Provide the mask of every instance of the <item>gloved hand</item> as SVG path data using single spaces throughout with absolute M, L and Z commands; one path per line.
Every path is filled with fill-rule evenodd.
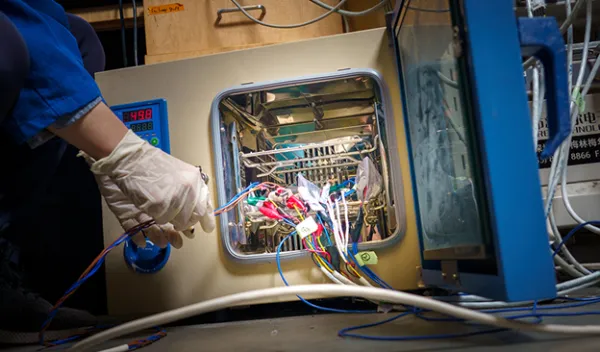
M 128 230 L 135 226 L 152 219 L 151 217 L 143 213 L 131 203 L 131 201 L 107 175 L 95 175 L 96 180 L 101 194 L 105 199 L 110 209 L 115 215 L 121 224 L 124 230 Z M 133 236 L 132 239 L 136 245 L 143 248 L 146 244 L 144 234 L 156 245 L 161 248 L 165 248 L 169 242 L 174 248 L 181 248 L 183 241 L 181 236 L 181 232 L 175 230 L 172 224 L 166 224 L 162 225 L 154 225 Z M 91 157 L 83 152 L 81 152 L 77 155 L 83 157 L 90 166 L 95 162 Z M 182 232 L 190 239 L 194 237 L 193 228 Z
M 199 222 L 205 232 L 214 231 L 215 223 L 212 204 L 208 187 L 203 181 L 201 173 L 198 168 L 177 159 L 167 154 L 138 137 L 134 132 L 128 131 L 109 156 L 92 163 L 91 170 L 96 175 L 109 177 L 138 210 L 151 217 L 159 224 L 171 223 L 175 230 L 181 231 L 186 230 Z

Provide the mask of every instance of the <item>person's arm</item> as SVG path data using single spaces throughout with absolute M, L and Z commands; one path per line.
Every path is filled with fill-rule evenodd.
M 102 101 L 87 114 L 75 122 L 63 128 L 47 127 L 50 131 L 81 150 L 85 152 L 96 160 L 106 157 L 110 154 L 124 137 L 128 129 Z
M 53 127 L 48 129 L 96 160 L 91 165 L 91 171 L 98 176 L 105 176 L 112 180 L 137 209 L 153 218 L 159 224 L 171 223 L 179 231 L 187 230 L 199 221 L 205 231 L 210 232 L 215 228 L 210 191 L 203 180 L 199 169 L 174 157 L 151 145 L 126 127 L 104 103 L 100 103 L 84 116 L 68 126 L 60 128 Z

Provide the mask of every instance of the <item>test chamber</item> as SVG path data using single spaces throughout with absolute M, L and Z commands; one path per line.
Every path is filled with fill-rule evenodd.
M 231 138 L 231 123 L 243 124 L 238 108 L 246 109 L 251 103 L 246 103 L 249 94 L 264 95 L 263 106 L 274 95 L 273 104 L 282 104 L 281 109 L 267 106 L 280 126 L 265 129 L 268 139 L 281 137 L 282 143 L 310 143 L 346 137 L 358 136 L 366 142 L 358 145 L 358 153 L 373 150 L 389 159 L 390 202 L 394 202 L 392 209 L 381 215 L 392 230 L 371 245 L 378 251 L 379 263 L 373 269 L 387 282 L 400 289 L 414 289 L 418 287 L 419 256 L 407 152 L 405 144 L 400 95 L 393 52 L 386 30 L 382 28 L 374 30 L 252 49 L 166 63 L 106 72 L 97 75 L 97 81 L 107 102 L 110 106 L 161 98 L 167 102 L 171 154 L 193 165 L 200 165 L 210 178 L 209 186 L 216 204 L 226 201 L 236 182 L 229 167 L 232 163 L 215 164 L 229 146 L 222 144 Z M 120 251 L 109 254 L 106 263 L 106 271 L 109 313 L 113 315 L 137 315 L 165 310 L 224 295 L 249 290 L 283 285 L 277 272 L 272 253 L 260 236 L 249 237 L 246 244 L 239 242 L 239 235 L 233 237 L 229 222 L 236 223 L 234 211 L 227 220 L 217 219 L 217 229 L 208 235 L 197 228 L 195 240 L 185 240 L 183 248 L 171 251 L 169 259 L 163 269 L 153 274 L 137 274 L 127 266 Z M 328 282 L 307 255 L 298 255 L 291 243 L 283 255 L 293 257 L 283 261 L 283 267 L 287 280 L 295 284 L 323 283 Z M 336 99 L 336 94 L 348 103 L 317 104 L 323 114 L 321 131 L 288 130 L 314 124 L 314 113 L 295 105 L 305 105 L 304 98 L 320 95 L 323 100 Z M 111 242 L 123 231 L 114 217 L 105 206 L 103 210 L 105 245 Z M 371 130 L 378 118 L 374 115 L 385 116 L 385 130 Z M 322 145 L 302 152 L 328 155 L 327 146 Z M 308 124 L 293 123 L 285 113 L 286 109 Z M 259 141 L 248 129 L 240 138 Z M 264 171 L 249 168 L 248 179 Z M 286 140 L 290 134 L 300 134 L 294 141 Z M 318 181 L 318 170 L 313 170 L 313 180 Z M 246 143 L 245 147 L 256 150 L 254 145 Z M 336 118 L 352 115 L 343 121 Z M 353 171 L 340 167 L 339 172 Z M 272 145 L 262 151 L 275 150 Z M 271 236 L 269 229 L 262 238 Z
M 302 172 L 315 183 L 345 179 L 364 155 L 371 155 L 384 179 L 384 193 L 373 205 L 373 216 L 381 226 L 379 236 L 366 236 L 360 246 L 376 250 L 380 261 L 373 269 L 396 289 L 411 290 L 424 283 L 507 300 L 538 299 L 555 296 L 553 268 L 548 249 L 535 156 L 520 65 L 520 38 L 510 1 L 496 3 L 500 15 L 493 24 L 469 21 L 467 14 L 484 10 L 475 2 L 426 1 L 427 5 L 453 11 L 415 12 L 402 0 L 398 5 L 392 31 L 379 29 L 102 73 L 96 78 L 109 105 L 163 98 L 167 101 L 171 154 L 185 161 L 202 167 L 212 180 L 209 184 L 216 204 L 223 204 L 249 181 L 264 178 L 293 186 L 295 173 Z M 160 311 L 236 292 L 282 285 L 273 260 L 273 246 L 283 235 L 266 220 L 255 225 L 243 221 L 246 208 L 240 207 L 220 216 L 218 229 L 209 235 L 197 230 L 196 238 L 174 251 L 163 269 L 149 276 L 130 271 L 120 253 L 110 253 L 106 263 L 109 314 L 134 315 Z M 283 252 L 285 277 L 293 284 L 321 283 L 327 280 L 295 243 L 287 243 Z M 500 45 L 506 49 L 503 70 L 495 73 L 490 67 L 499 61 L 484 49 L 483 37 L 500 27 L 508 30 Z M 104 206 L 105 244 L 112 242 L 123 231 L 114 217 Z M 486 95 L 494 84 L 518 88 Z M 455 30 L 461 27 L 479 28 L 480 36 Z M 518 164 L 520 185 L 507 171 Z M 553 130 L 553 141 L 561 139 Z M 533 274 L 537 285 L 529 285 Z

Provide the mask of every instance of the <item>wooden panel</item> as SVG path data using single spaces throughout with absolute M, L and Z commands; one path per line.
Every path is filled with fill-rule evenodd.
M 386 11 L 391 10 L 395 7 L 396 0 L 391 0 L 388 5 L 381 8 L 365 16 L 348 17 L 348 20 L 350 31 L 356 31 L 377 28 L 386 26 L 385 15 Z M 345 9 L 349 11 L 361 11 L 373 7 L 382 0 L 346 0 Z
M 145 64 L 151 64 L 172 61 L 183 59 L 203 56 L 213 54 L 232 51 L 241 50 L 250 48 L 271 45 L 275 43 L 258 43 L 256 44 L 251 44 L 232 47 L 211 48 L 202 50 L 173 53 L 162 54 L 156 55 L 145 55 Z
M 93 28 L 97 31 L 120 29 L 120 19 L 118 5 L 90 8 L 74 9 L 67 11 L 82 18 L 92 25 Z M 131 3 L 124 4 L 124 9 L 125 27 L 132 27 L 133 11 Z M 144 8 L 141 6 L 137 6 L 138 27 L 143 26 L 143 16 Z
M 223 8 L 230 8 L 234 7 L 230 0 L 179 0 L 175 2 L 184 6 L 184 10 L 165 14 L 149 15 L 149 7 L 176 3 L 172 0 L 144 0 L 146 37 L 147 41 L 147 54 L 151 55 L 202 50 L 223 47 L 233 47 L 252 44 L 265 43 L 278 43 L 342 33 L 343 29 L 341 18 L 338 14 L 333 14 L 323 20 L 305 27 L 293 29 L 275 29 L 255 24 L 239 12 L 223 14 L 221 21 L 217 22 L 217 10 Z M 307 1 L 293 0 L 238 0 L 243 5 L 262 5 L 266 7 L 266 14 L 262 21 L 278 24 L 288 24 L 302 22 L 318 16 L 324 13 L 323 9 Z M 260 11 L 250 11 L 255 17 L 260 17 Z M 325 0 L 333 5 L 338 0 Z

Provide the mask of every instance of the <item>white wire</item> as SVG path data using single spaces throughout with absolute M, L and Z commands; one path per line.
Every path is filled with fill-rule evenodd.
M 572 25 L 569 25 L 567 29 L 567 58 L 568 80 L 568 91 L 571 92 L 572 86 L 573 59 L 573 30 Z M 567 17 L 571 16 L 572 9 L 571 6 L 571 1 L 565 1 L 566 13 Z
M 333 282 L 340 285 L 341 285 L 345 284 L 343 283 L 337 278 L 328 271 L 322 266 L 319 266 L 320 270 Z
M 337 227 L 339 232 L 340 244 L 342 251 L 342 256 L 345 258 L 347 255 L 347 245 L 345 242 L 344 238 L 344 234 L 342 230 L 341 221 L 342 217 L 341 219 L 339 200 L 335 199 L 335 209 L 337 217 L 336 220 L 338 221 L 338 225 Z
M 347 285 L 358 285 L 339 273 L 338 271 L 334 271 L 333 274 L 338 280 Z
M 558 291 L 558 295 L 560 296 L 564 296 L 571 293 L 590 287 L 594 286 L 600 283 L 600 279 L 596 279 L 587 283 L 582 284 L 571 288 L 560 291 Z
M 446 76 L 443 73 L 439 71 L 437 71 L 437 75 L 440 79 L 443 82 L 454 88 L 458 88 L 459 86 L 458 82 L 457 82 Z
M 334 10 L 341 15 L 350 17 L 363 16 L 375 11 L 384 6 L 390 1 L 388 0 L 382 0 L 377 4 L 370 8 L 362 11 L 349 11 L 341 9 Z M 332 6 L 322 2 L 318 0 L 309 0 L 319 6 L 326 9 L 331 10 L 334 8 Z
M 363 277 L 361 276 L 359 279 L 359 281 L 363 286 L 374 287 L 370 282 Z
M 566 258 L 581 274 L 574 276 L 580 276 L 590 274 L 591 272 L 578 262 L 572 255 L 569 250 L 567 246 L 563 245 L 561 248 L 561 252 Z M 554 235 L 555 239 L 555 243 L 561 243 L 563 239 L 561 234 L 557 227 L 554 214 L 551 212 L 547 220 L 548 220 L 551 230 Z
M 561 291 L 569 289 L 584 284 L 600 279 L 600 271 L 597 271 L 593 273 L 585 276 L 573 279 L 557 284 L 557 291 Z
M 541 112 L 542 104 L 539 103 L 544 99 L 540 89 L 540 72 L 539 65 L 536 64 L 532 69 L 532 84 L 533 86 L 532 91 L 533 95 L 532 102 L 532 117 L 534 149 L 535 151 L 537 149 L 538 135 L 538 125 L 541 118 Z M 531 0 L 527 0 L 527 11 L 530 18 L 534 17 L 533 12 Z
M 105 341 L 141 330 L 170 323 L 179 320 L 209 312 L 244 304 L 295 295 L 317 295 L 325 297 L 361 297 L 378 301 L 407 305 L 430 310 L 446 315 L 486 325 L 522 331 L 551 333 L 556 334 L 589 335 L 600 335 L 600 325 L 577 325 L 537 324 L 520 321 L 508 320 L 504 318 L 460 307 L 421 296 L 404 292 L 371 287 L 325 284 L 323 285 L 313 285 L 291 286 L 255 290 L 221 297 L 209 300 L 135 320 L 101 332 L 75 344 L 71 349 L 79 351 L 91 348 Z
M 319 16 L 308 21 L 296 24 L 284 25 L 272 24 L 264 22 L 254 17 L 244 9 L 242 5 L 239 4 L 237 0 L 231 0 L 232 3 L 248 18 L 254 22 L 261 25 L 272 28 L 285 29 L 297 28 L 301 27 L 306 26 L 319 21 L 332 14 L 342 6 L 346 3 L 347 0 L 342 0 L 337 4 L 332 9 L 325 13 Z
M 584 44 L 579 74 L 574 90 L 574 94 L 581 94 L 582 97 L 586 95 L 598 69 L 600 64 L 600 60 L 597 58 L 595 63 L 581 92 L 579 91 L 587 66 L 586 64 L 588 56 L 592 17 L 592 2 L 588 1 L 586 8 L 586 26 L 584 40 Z M 567 156 L 565 157 L 562 166 L 561 184 L 562 200 L 568 213 L 579 223 L 581 224 L 586 221 L 578 215 L 573 208 L 568 198 L 567 180 L 568 164 L 568 155 L 572 134 L 566 140 L 569 144 L 565 146 Z M 571 127 L 575 128 L 578 115 L 578 108 L 573 101 L 570 106 L 573 110 L 573 117 Z M 600 234 L 600 228 L 592 225 L 586 225 L 585 228 L 590 231 L 596 234 Z
M 580 9 L 583 3 L 592 0 L 578 0 L 573 7 L 571 11 L 567 16 L 562 24 L 561 23 L 560 30 L 561 34 L 567 33 L 568 28 L 572 26 L 572 23 Z M 533 66 L 535 62 L 535 58 L 532 57 L 528 59 L 523 63 L 524 70 Z M 568 2 L 571 0 L 565 0 Z M 569 6 L 570 8 L 570 3 Z
M 554 258 L 555 263 L 559 266 L 566 272 L 570 274 L 571 276 L 576 277 L 581 277 L 585 275 L 576 270 L 570 265 L 564 259 L 558 255 L 557 254 Z M 550 250 L 551 254 L 552 253 L 554 251 Z
M 564 204 L 567 211 L 571 216 L 574 219 L 580 224 L 587 222 L 578 215 L 571 205 L 569 198 L 567 184 L 567 172 L 568 168 L 566 166 L 563 171 L 561 187 L 562 199 Z M 598 57 L 595 62 L 591 70 L 587 80 L 583 88 L 582 92 L 582 96 L 585 96 L 590 88 L 593 80 L 597 73 L 600 67 L 600 57 Z M 592 225 L 586 225 L 585 228 L 593 233 L 600 234 L 600 228 Z M 582 61 L 582 66 L 585 66 L 585 61 Z M 587 60 L 587 57 L 584 58 Z
M 558 184 L 563 173 L 563 169 L 567 167 L 570 144 L 572 135 L 570 135 L 556 152 L 555 152 L 550 171 L 548 186 L 548 191 L 546 199 L 545 214 L 548 215 L 551 209 L 552 203 Z M 579 0 L 572 12 L 571 16 L 576 12 L 576 8 L 580 7 L 583 1 L 585 1 L 587 5 L 586 14 L 586 31 L 584 41 L 583 54 L 583 58 L 582 62 L 584 67 L 587 61 L 587 57 L 589 45 L 589 36 L 591 28 L 591 1 L 587 0 Z M 575 86 L 572 92 L 578 92 L 582 83 L 585 70 L 583 66 L 579 73 L 577 81 Z M 574 103 L 572 100 L 570 104 L 572 127 L 573 128 L 577 118 L 577 111 Z M 582 95 L 587 92 L 582 91 Z
M 336 248 L 342 259 L 347 263 L 346 258 L 344 252 L 345 248 L 342 245 L 342 240 L 340 236 L 341 230 L 339 227 L 339 223 L 337 219 L 331 203 L 330 199 L 328 199 L 326 204 L 328 213 L 333 226 L 333 229 L 332 229 L 334 237 Z
M 344 248 L 345 246 L 346 250 L 349 244 L 349 230 L 350 226 L 349 219 L 349 213 L 347 204 L 346 199 L 344 195 L 344 193 L 342 190 L 341 194 L 344 207 L 345 227 Z

